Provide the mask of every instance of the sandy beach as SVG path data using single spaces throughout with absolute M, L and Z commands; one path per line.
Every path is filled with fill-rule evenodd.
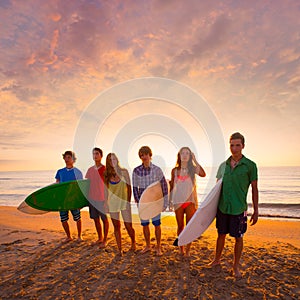
M 59 219 L 58 213 L 50 213 L 39 216 L 32 216 L 21 213 L 14 207 L 0 207 L 0 253 L 1 259 L 0 274 L 0 299 L 257 299 L 300 299 L 300 222 L 280 220 L 260 219 L 258 224 L 248 228 L 244 241 L 244 251 L 241 262 L 242 279 L 235 279 L 231 273 L 232 249 L 234 240 L 228 236 L 221 265 L 211 268 L 207 266 L 213 257 L 216 237 L 216 232 L 214 224 L 197 240 L 192 245 L 190 258 L 181 257 L 177 248 L 172 245 L 176 235 L 176 223 L 173 217 L 162 218 L 162 236 L 163 256 L 157 258 L 154 251 L 143 254 L 139 253 L 144 245 L 142 230 L 137 218 L 134 227 L 136 231 L 137 252 L 129 252 L 130 240 L 123 225 L 122 230 L 122 241 L 125 254 L 120 258 L 117 254 L 117 248 L 111 223 L 109 234 L 109 243 L 105 249 L 100 249 L 94 244 L 96 237 L 93 221 L 89 219 L 88 212 L 82 211 L 84 241 L 63 243 L 64 235 Z M 76 234 L 74 221 L 69 221 L 74 238 Z M 151 227 L 152 244 L 155 244 L 153 227 Z

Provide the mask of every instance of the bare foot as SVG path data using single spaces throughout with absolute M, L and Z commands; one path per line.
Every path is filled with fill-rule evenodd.
M 73 240 L 72 237 L 68 237 L 66 238 L 61 242 L 66 243 L 67 243 Z
M 101 249 L 106 248 L 107 244 L 107 242 L 106 241 L 102 241 L 99 245 L 100 250 Z
M 103 239 L 99 239 L 91 244 L 95 245 L 100 244 L 103 242 Z
M 181 247 L 180 245 L 179 250 L 180 253 L 183 257 L 185 253 L 184 251 L 184 247 L 182 246 Z
M 150 246 L 146 246 L 141 252 L 141 254 L 147 253 L 147 252 L 151 251 L 151 250 Z
M 131 251 L 136 251 L 136 243 L 135 242 L 131 244 L 130 252 Z
M 82 242 L 83 240 L 83 239 L 80 235 L 77 239 L 78 242 Z
M 157 247 L 156 250 L 156 256 L 162 256 L 163 254 L 161 248 L 162 247 Z
M 184 257 L 190 257 L 190 252 L 188 250 L 184 255 Z
M 212 262 L 207 265 L 211 267 L 215 266 L 220 265 L 220 260 L 216 260 L 212 261 Z
M 235 278 L 241 278 L 242 277 L 242 273 L 241 275 L 240 271 L 238 267 L 233 267 L 233 274 Z

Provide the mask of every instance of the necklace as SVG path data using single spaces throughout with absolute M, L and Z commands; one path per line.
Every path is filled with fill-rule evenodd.
M 183 166 L 181 169 L 181 173 L 186 174 L 188 172 L 188 168 L 183 168 Z
M 232 157 L 231 160 L 231 166 L 234 168 L 237 166 L 242 157 L 240 159 L 236 160 Z

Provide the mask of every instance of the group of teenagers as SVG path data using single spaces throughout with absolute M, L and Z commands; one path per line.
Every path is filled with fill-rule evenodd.
M 184 219 L 187 224 L 196 211 L 198 203 L 196 185 L 196 176 L 205 177 L 206 173 L 189 147 L 182 147 L 177 154 L 177 162 L 171 173 L 171 180 L 167 182 L 161 169 L 151 162 L 152 152 L 149 146 L 144 146 L 139 149 L 138 154 L 142 164 L 134 168 L 131 179 L 127 169 L 121 167 L 117 156 L 114 152 L 107 155 L 105 165 L 102 163 L 103 153 L 101 149 L 96 146 L 92 151 L 93 159 L 95 164 L 87 170 L 85 177 L 90 180 L 89 199 L 89 210 L 90 218 L 94 220 L 98 238 L 99 248 L 106 248 L 109 228 L 108 212 L 110 215 L 120 256 L 122 252 L 120 212 L 123 219 L 125 227 L 131 240 L 131 250 L 136 251 L 135 231 L 132 225 L 131 202 L 132 192 L 135 201 L 138 205 L 144 190 L 153 183 L 159 181 L 161 185 L 164 200 L 163 211 L 169 208 L 175 211 L 177 226 L 177 235 L 181 233 L 185 226 Z M 249 224 L 254 225 L 258 219 L 258 205 L 257 168 L 255 163 L 247 158 L 242 154 L 245 144 L 244 136 L 237 132 L 230 136 L 229 140 L 231 156 L 219 166 L 216 177 L 218 181 L 222 178 L 222 188 L 216 216 L 216 225 L 218 233 L 215 256 L 210 266 L 220 265 L 222 252 L 225 244 L 225 239 L 227 234 L 235 238 L 233 266 L 233 274 L 237 277 L 241 276 L 239 265 L 243 247 L 243 236 L 247 229 L 247 196 L 249 185 L 252 189 L 253 212 Z M 62 155 L 66 166 L 58 170 L 55 177 L 57 183 L 83 179 L 83 173 L 74 166 L 76 159 L 74 151 L 67 151 Z M 151 220 L 155 230 L 156 245 L 155 249 L 157 257 L 162 255 L 161 242 L 161 213 L 150 220 L 141 220 L 146 247 L 140 253 L 145 253 L 151 250 L 149 225 Z M 67 236 L 66 241 L 71 241 L 72 239 L 68 222 L 69 216 L 69 211 L 60 211 L 60 218 L 65 232 Z M 82 229 L 80 209 L 70 210 L 77 225 L 78 239 L 82 241 Z M 184 256 L 189 256 L 191 244 L 179 247 L 180 253 Z

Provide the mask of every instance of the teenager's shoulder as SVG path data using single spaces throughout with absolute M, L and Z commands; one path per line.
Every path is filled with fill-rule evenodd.
M 152 163 L 151 165 L 151 169 L 152 168 L 156 170 L 160 170 L 162 169 L 158 166 Z
M 124 174 L 128 174 L 128 170 L 125 168 L 121 168 L 121 173 Z
M 142 164 L 138 166 L 133 169 L 133 172 L 135 172 L 139 170 L 144 166 Z
M 242 161 L 247 164 L 249 165 L 256 166 L 256 163 L 250 159 L 244 156 L 243 155 Z
M 90 166 L 87 171 L 87 172 L 91 172 L 91 171 L 95 170 L 95 166 L 93 165 L 94 166 Z
M 121 176 L 124 177 L 129 177 L 129 173 L 127 169 L 125 168 L 121 168 L 120 173 L 121 171 Z
M 66 171 L 67 168 L 65 166 L 64 168 L 58 169 L 56 173 L 58 174 Z

